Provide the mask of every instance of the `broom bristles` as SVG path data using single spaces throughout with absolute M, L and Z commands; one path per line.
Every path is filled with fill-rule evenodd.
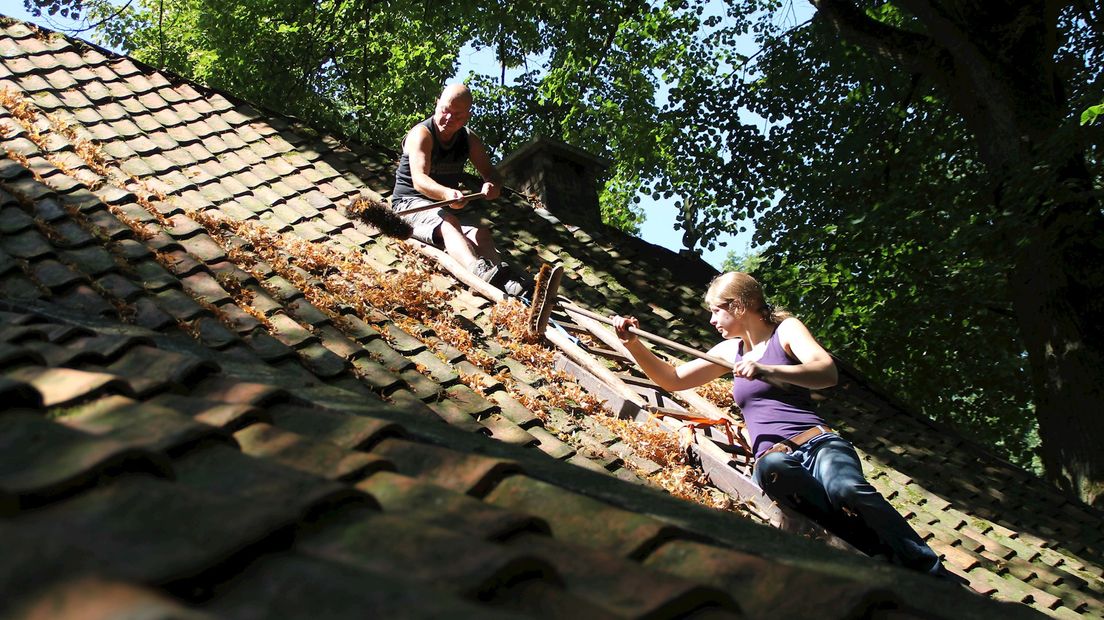
M 540 269 L 534 281 L 533 299 L 527 319 L 528 327 L 530 335 L 538 336 L 542 335 L 547 327 L 553 306 L 556 301 L 556 296 L 559 286 L 559 281 L 562 275 L 562 266 L 553 267 L 545 262 Z
M 358 196 L 350 206 L 350 212 L 359 217 L 386 236 L 402 240 L 409 239 L 413 233 L 413 227 L 387 205 L 378 200 L 365 196 Z

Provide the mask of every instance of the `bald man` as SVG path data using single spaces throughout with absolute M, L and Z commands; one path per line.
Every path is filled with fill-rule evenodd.
M 466 162 L 470 160 L 483 180 L 481 191 L 489 201 L 500 195 L 501 179 L 480 139 L 465 126 L 471 117 L 472 94 L 464 84 L 454 84 L 447 87 L 438 99 L 433 116 L 414 126 L 405 137 L 392 200 L 392 209 L 399 211 L 442 200 L 458 200 L 448 207 L 416 213 L 404 218 L 413 228 L 413 237 L 425 243 L 444 248 L 447 253 L 474 274 L 512 296 L 531 295 L 532 283 L 501 260 L 490 234 L 485 228 L 464 223 L 454 211 L 464 207 L 460 186 Z

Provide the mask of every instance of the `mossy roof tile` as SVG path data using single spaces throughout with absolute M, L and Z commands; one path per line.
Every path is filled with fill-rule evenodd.
M 376 572 L 386 571 L 390 566 L 405 566 L 404 576 L 466 598 L 487 598 L 497 590 L 506 589 L 523 578 L 557 580 L 555 572 L 544 562 L 518 550 L 460 535 L 449 530 L 407 520 L 398 515 L 385 514 L 353 514 L 344 519 L 336 518 L 324 522 L 297 541 L 297 548 L 313 555 L 352 565 Z
M 738 602 L 718 588 L 706 586 L 662 572 L 653 572 L 634 562 L 615 556 L 585 548 L 557 544 L 547 537 L 528 534 L 516 537 L 510 541 L 511 545 L 526 548 L 551 562 L 564 577 L 567 589 L 622 617 L 636 617 L 659 616 L 678 617 L 706 609 L 711 617 L 745 617 Z
M 191 297 L 178 289 L 168 288 L 157 293 L 152 297 L 159 308 L 177 321 L 191 321 L 207 311 Z M 170 286 L 177 283 L 173 280 L 164 286 Z
M 162 393 L 149 400 L 149 404 L 168 408 L 172 410 L 192 417 L 197 421 L 207 425 L 230 431 L 235 431 L 257 422 L 266 422 L 271 420 L 271 416 L 259 408 L 249 405 L 224 403 L 177 394 L 167 393 Z
M 15 234 L 7 234 L 0 238 L 0 247 L 6 253 L 16 258 L 33 259 L 53 254 L 53 249 L 47 240 L 36 230 L 29 229 Z
M 110 374 L 61 368 L 41 368 L 27 367 L 5 373 L 8 378 L 27 383 L 32 386 L 42 394 L 43 406 L 48 407 L 63 407 L 91 400 L 103 394 L 115 394 L 132 395 L 129 385 L 118 377 Z
M 324 378 L 334 377 L 343 373 L 349 368 L 348 362 L 328 349 L 321 342 L 313 341 L 296 347 L 304 365 L 313 373 L 319 377 Z
M 234 437 L 239 443 L 244 454 L 260 458 L 266 458 L 290 467 L 330 480 L 353 482 L 379 471 L 392 469 L 392 465 L 385 459 L 374 455 L 343 448 L 329 442 L 316 440 L 263 423 L 255 423 L 235 433 Z
M 608 504 L 570 492 L 551 484 L 524 476 L 513 476 L 502 481 L 485 498 L 489 503 L 521 511 L 543 515 L 548 521 L 555 537 L 573 541 L 584 546 L 607 551 L 622 557 L 642 557 L 664 541 L 686 537 L 685 533 L 658 520 L 617 508 Z
M 79 282 L 84 281 L 84 276 L 76 272 L 68 266 L 52 259 L 35 262 L 31 267 L 33 276 L 39 283 L 48 288 L 56 291 L 67 288 Z
M 0 514 L 10 516 L 23 507 L 33 507 L 49 502 L 53 497 L 68 495 L 95 484 L 98 477 L 114 475 L 126 470 L 149 472 L 164 476 L 172 475 L 167 459 L 155 453 L 131 447 L 124 443 L 83 433 L 34 414 L 15 412 L 0 416 L 0 438 L 5 456 L 0 465 Z
M 215 427 L 199 422 L 188 416 L 170 409 L 118 396 L 102 399 L 76 409 L 60 420 L 65 425 L 92 435 L 102 436 L 125 445 L 157 452 L 167 452 L 190 448 L 204 441 L 217 441 L 230 443 L 229 436 Z
M 478 417 L 479 423 L 491 430 L 491 437 L 496 440 L 505 443 L 526 447 L 538 445 L 541 441 L 499 413 Z
M 397 571 L 372 572 L 347 564 L 301 554 L 281 554 L 260 561 L 243 572 L 243 576 L 202 606 L 218 616 L 256 620 L 287 618 L 317 617 L 321 610 L 326 610 L 333 618 L 364 617 L 461 618 L 466 617 L 513 618 L 517 616 L 448 594 L 430 585 L 408 579 Z M 303 588 L 302 584 L 316 584 L 310 588 Z
M 519 464 L 510 460 L 456 451 L 440 447 L 398 439 L 388 439 L 376 446 L 372 451 L 394 463 L 398 472 L 458 492 L 480 497 L 499 484 L 501 480 L 519 471 Z
M 129 320 L 138 325 L 153 330 L 160 330 L 176 323 L 176 319 L 164 312 L 150 297 L 142 296 L 127 303 L 125 314 Z
M 137 583 L 169 583 L 198 575 L 207 567 L 230 559 L 241 549 L 284 526 L 286 522 L 250 503 L 190 491 L 179 485 L 156 479 L 133 477 L 81 495 L 61 504 L 44 508 L 29 518 L 12 519 L 0 524 L 5 541 L 27 541 L 31 544 L 10 545 L 3 559 L 6 592 L 27 591 L 53 583 L 66 577 L 100 571 Z M 225 524 L 231 518 L 242 527 L 226 528 Z M 97 536 L 86 536 L 89 531 L 99 532 Z

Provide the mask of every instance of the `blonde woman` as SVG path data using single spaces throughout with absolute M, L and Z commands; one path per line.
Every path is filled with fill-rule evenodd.
M 723 339 L 708 352 L 714 357 L 733 361 L 733 395 L 747 425 L 756 459 L 754 479 L 763 491 L 776 502 L 804 514 L 869 555 L 881 555 L 905 567 L 943 577 L 949 576 L 935 553 L 881 495 L 865 479 L 859 459 L 851 444 L 836 434 L 818 414 L 807 390 L 835 386 L 838 374 L 831 357 L 799 319 L 768 304 L 759 283 L 747 273 L 731 272 L 715 277 L 704 297 L 711 313 L 710 322 Z M 639 327 L 634 317 L 613 317 L 617 334 L 643 371 L 659 386 L 671 392 L 693 388 L 727 374 L 728 368 L 700 359 L 675 366 L 657 358 L 627 327 Z

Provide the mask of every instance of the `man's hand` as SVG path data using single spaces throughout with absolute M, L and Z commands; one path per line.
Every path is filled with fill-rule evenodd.
M 465 206 L 467 201 L 462 199 L 464 194 L 461 190 L 449 188 L 445 193 L 445 200 L 451 200 L 456 201 L 447 205 L 452 209 L 461 209 Z
M 480 194 L 481 192 L 487 200 L 492 200 L 496 198 L 500 195 L 500 190 L 497 184 L 488 181 L 483 183 Z

